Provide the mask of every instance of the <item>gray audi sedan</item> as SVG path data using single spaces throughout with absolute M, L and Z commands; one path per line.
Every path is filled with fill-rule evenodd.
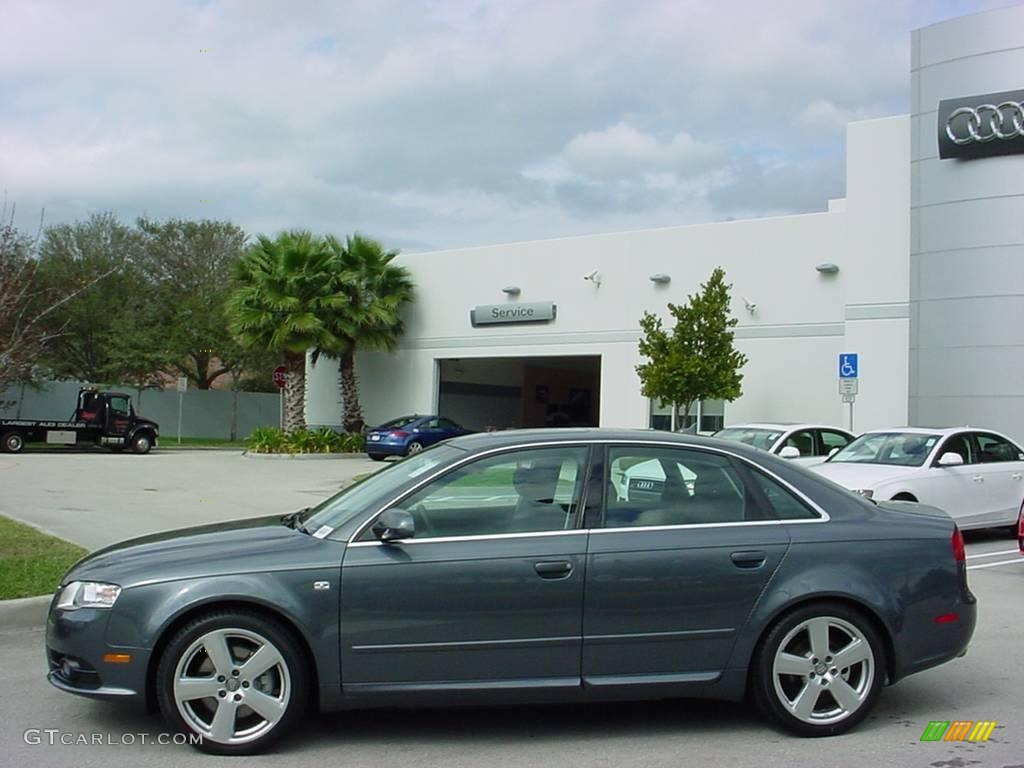
M 52 600 L 46 636 L 49 681 L 60 690 L 96 698 L 134 701 L 156 709 L 208 752 L 242 754 L 264 750 L 309 709 L 680 697 L 751 698 L 769 720 L 801 736 L 843 733 L 868 715 L 885 685 L 964 654 L 976 624 L 976 599 L 968 589 L 962 536 L 947 514 L 923 505 L 872 502 L 770 454 L 731 442 L 652 431 L 566 430 L 515 431 L 458 437 L 397 463 L 306 511 L 152 535 L 95 552 L 70 569 Z

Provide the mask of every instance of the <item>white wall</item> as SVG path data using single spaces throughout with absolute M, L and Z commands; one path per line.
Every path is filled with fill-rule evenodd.
M 637 379 L 639 319 L 645 310 L 667 315 L 666 302 L 684 302 L 719 265 L 732 283 L 737 345 L 751 359 L 744 370 L 744 396 L 726 407 L 726 424 L 750 420 L 813 420 L 845 425 L 846 411 L 837 392 L 836 359 L 840 352 L 860 352 L 864 374 L 856 427 L 862 429 L 906 422 L 909 207 L 909 124 L 906 116 L 852 124 L 848 134 L 848 198 L 821 204 L 827 213 L 618 233 L 403 255 L 399 260 L 411 270 L 418 291 L 406 317 L 407 331 L 397 354 L 362 353 L 357 362 L 367 420 L 375 423 L 402 412 L 429 412 L 436 407 L 436 358 L 601 354 L 600 425 L 647 428 L 649 410 Z M 549 301 L 557 303 L 557 320 L 546 324 L 470 327 L 469 312 L 477 304 Z M 336 391 L 319 377 L 311 380 L 311 412 L 321 413 L 322 403 L 337 399 Z M 840 273 L 828 276 L 814 269 L 822 261 L 839 264 Z M 662 272 L 673 278 L 667 287 L 650 282 L 649 275 Z M 508 299 L 500 289 L 511 284 L 523 289 L 518 299 Z M 582 278 L 596 268 L 601 276 L 600 287 Z M 742 296 L 757 304 L 756 312 L 747 312 Z

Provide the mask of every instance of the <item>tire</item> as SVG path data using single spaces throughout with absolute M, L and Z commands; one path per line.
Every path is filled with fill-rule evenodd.
M 763 715 L 778 726 L 798 735 L 808 737 L 832 736 L 848 731 L 864 719 L 876 704 L 885 680 L 886 662 L 884 644 L 872 622 L 861 612 L 839 603 L 821 602 L 800 608 L 782 617 L 768 630 L 755 653 L 751 671 L 751 687 L 754 700 Z M 778 671 L 776 663 L 792 671 Z M 812 632 L 818 639 L 812 643 Z
M 411 441 L 407 447 L 405 455 L 408 456 L 414 455 L 422 451 L 424 447 L 422 443 L 418 441 Z
M 3 451 L 11 453 L 17 453 L 21 452 L 24 446 L 24 437 L 18 432 L 11 431 L 4 433 L 2 439 L 2 445 Z
M 903 492 L 895 495 L 891 500 L 894 501 L 900 501 L 918 503 L 918 499 L 909 493 Z
M 301 645 L 287 628 L 275 620 L 244 611 L 212 612 L 187 624 L 172 637 L 160 658 L 156 680 L 156 694 L 160 710 L 167 721 L 181 733 L 202 735 L 198 748 L 211 754 L 244 755 L 261 752 L 282 736 L 301 718 L 309 697 L 310 687 L 309 666 Z M 263 673 L 252 676 L 246 674 L 246 665 L 261 650 L 271 665 Z M 210 696 L 190 698 L 180 685 L 187 677 L 196 695 L 209 692 Z M 223 724 L 215 717 L 226 706 Z M 248 705 L 257 703 L 266 709 L 261 713 Z
M 369 458 L 375 461 L 381 462 L 385 460 L 386 456 L 381 454 L 368 454 Z
M 153 441 L 149 432 L 142 432 L 135 435 L 130 442 L 131 448 L 134 453 L 142 455 L 146 454 L 151 450 Z

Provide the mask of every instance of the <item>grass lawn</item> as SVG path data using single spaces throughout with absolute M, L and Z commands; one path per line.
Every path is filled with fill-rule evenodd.
M 10 599 L 41 595 L 53 592 L 59 584 L 60 579 L 71 565 L 87 553 L 86 549 L 58 538 L 41 533 L 33 528 L 0 515 L 0 599 Z
M 181 447 L 182 448 L 211 447 L 242 450 L 246 448 L 246 444 L 244 440 L 238 440 L 232 441 L 227 439 L 213 438 L 198 438 L 182 437 L 180 447 L 176 437 L 162 433 L 159 440 L 159 449 L 174 448 Z

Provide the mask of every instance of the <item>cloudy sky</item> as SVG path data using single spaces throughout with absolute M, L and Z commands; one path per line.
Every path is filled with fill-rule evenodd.
M 1007 4 L 1007 0 L 337 0 L 147 0 L 143 2 L 0 0 L 0 189 L 17 204 L 17 224 L 33 229 L 42 208 L 49 224 L 111 209 L 128 222 L 139 215 L 230 218 L 253 233 L 300 227 L 340 234 L 360 230 L 409 251 L 822 210 L 828 198 L 844 195 L 844 126 L 851 120 L 909 111 L 909 30 L 952 17 Z

